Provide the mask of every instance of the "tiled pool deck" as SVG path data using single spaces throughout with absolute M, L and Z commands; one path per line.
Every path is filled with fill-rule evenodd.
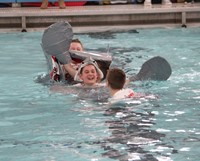
M 188 26 L 186 27 L 195 26 L 200 26 L 200 3 L 172 3 L 174 4 L 152 5 L 127 4 L 119 5 L 101 5 L 79 6 L 74 6 L 66 7 L 66 9 L 60 9 L 57 7 L 53 7 L 43 10 L 37 7 L 0 8 L 0 32 L 21 31 L 29 31 L 42 30 L 51 24 L 57 21 L 66 21 L 70 22 L 73 27 L 75 32 L 100 31 L 120 29 L 121 30 L 133 28 L 154 27 L 158 27 L 162 26 L 167 27 Z

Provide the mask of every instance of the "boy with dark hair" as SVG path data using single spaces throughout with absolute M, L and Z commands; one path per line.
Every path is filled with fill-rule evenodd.
M 77 68 L 78 69 L 80 62 L 75 60 L 76 61 L 71 60 L 70 64 L 66 65 L 62 65 L 60 70 L 58 61 L 56 57 L 55 56 L 51 56 L 52 64 L 53 68 L 51 72 L 50 73 L 50 78 L 55 81 L 60 81 L 61 73 L 64 73 L 65 77 L 65 80 L 68 80 L 68 82 L 73 82 L 73 78 L 76 73 Z M 73 39 L 71 42 L 70 46 L 70 50 L 79 51 L 83 51 L 84 49 L 82 44 L 80 40 L 78 39 Z M 65 69 L 67 68 L 68 70 Z M 64 67 L 65 66 L 67 67 Z M 61 70 L 63 71 L 60 71 Z
M 110 95 L 113 98 L 111 99 L 115 99 L 119 100 L 117 99 L 131 98 L 135 96 L 135 94 L 133 90 L 131 89 L 124 89 L 124 86 L 126 82 L 126 75 L 123 70 L 116 68 L 112 68 L 114 69 L 109 69 L 109 70 L 106 77 L 106 84 L 108 88 Z

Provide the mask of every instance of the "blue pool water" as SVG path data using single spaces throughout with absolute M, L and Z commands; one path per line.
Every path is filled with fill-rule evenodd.
M 47 65 L 40 45 L 42 33 L 16 33 L 0 34 L 0 59 L 1 74 L 0 80 L 0 161 L 114 161 L 197 161 L 200 157 L 200 86 L 200 28 L 190 28 L 184 29 L 181 28 L 177 29 L 142 29 L 121 33 L 82 34 L 76 35 L 83 43 L 86 50 L 101 51 L 106 51 L 107 46 L 109 45 L 114 58 L 113 65 L 124 69 L 129 77 L 138 72 L 144 62 L 153 57 L 158 55 L 166 58 L 171 65 L 173 71 L 169 80 L 162 82 L 132 82 L 129 87 L 138 92 L 156 94 L 160 99 L 152 100 L 143 100 L 141 104 L 135 104 L 131 103 L 116 105 L 111 108 L 108 104 L 107 97 L 102 92 L 86 91 L 78 91 L 71 93 L 69 88 L 64 89 L 70 91 L 65 94 L 51 91 L 51 86 L 42 84 L 35 81 L 42 74 L 47 72 Z

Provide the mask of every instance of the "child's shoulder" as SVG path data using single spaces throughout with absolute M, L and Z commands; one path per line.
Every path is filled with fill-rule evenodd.
M 125 88 L 127 89 L 122 89 L 120 90 L 116 93 L 115 94 L 113 97 L 113 99 L 118 99 L 131 98 L 135 96 L 135 92 L 131 89 L 129 88 Z
M 140 104 L 141 102 L 140 100 L 134 99 L 137 95 L 132 89 L 128 88 L 120 90 L 116 93 L 115 94 L 115 95 L 109 99 L 109 103 L 112 104 L 125 104 L 131 101 L 131 103 L 136 104 Z

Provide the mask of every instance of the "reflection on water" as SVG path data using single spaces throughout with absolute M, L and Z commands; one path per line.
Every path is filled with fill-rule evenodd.
M 107 151 L 103 155 L 107 156 L 111 158 L 116 158 L 121 161 L 132 160 L 146 160 L 144 161 L 150 160 L 155 161 L 157 160 L 156 156 L 160 156 L 165 155 L 166 158 L 172 154 L 178 152 L 172 146 L 162 142 L 162 138 L 165 137 L 165 134 L 158 133 L 157 131 L 150 129 L 154 124 L 154 114 L 147 110 L 137 112 L 137 107 L 119 107 L 115 106 L 106 110 L 104 116 L 109 116 L 110 119 L 105 122 L 112 134 L 107 138 L 103 147 Z M 168 154 L 162 152 L 165 151 L 169 151 Z M 160 151 L 156 151 L 157 148 L 160 148 Z M 113 118 L 110 117 L 111 115 Z M 115 146 L 118 145 L 118 147 Z

